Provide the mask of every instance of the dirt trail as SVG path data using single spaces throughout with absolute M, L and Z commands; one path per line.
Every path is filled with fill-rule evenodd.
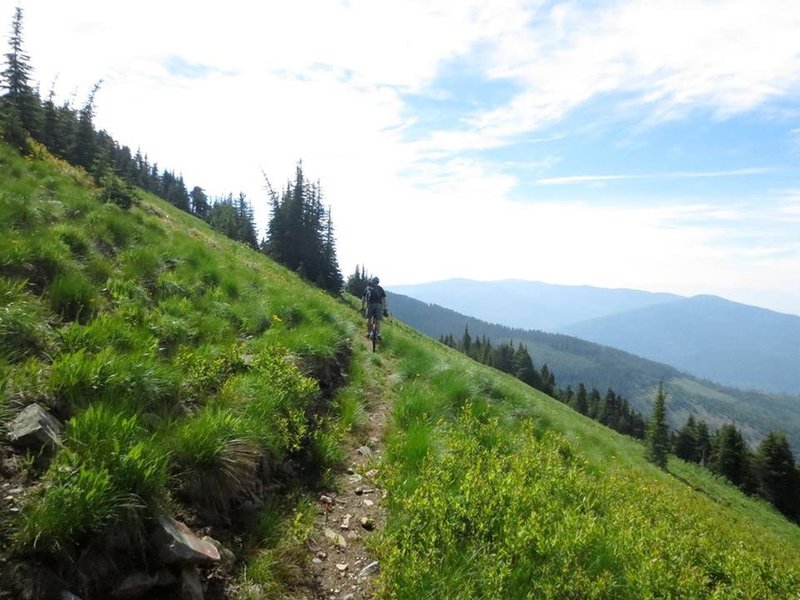
M 378 469 L 382 458 L 384 434 L 390 412 L 389 402 L 386 394 L 390 360 L 385 354 L 374 360 L 369 355 L 367 368 L 373 377 L 366 391 L 365 406 L 365 426 L 347 452 L 344 470 L 337 475 L 333 489 L 318 497 L 318 512 L 315 522 L 315 530 L 310 547 L 311 570 L 317 582 L 318 600 L 368 600 L 374 598 L 375 584 L 380 566 L 368 546 L 368 539 L 382 528 L 385 522 L 383 503 L 386 494 L 377 484 Z

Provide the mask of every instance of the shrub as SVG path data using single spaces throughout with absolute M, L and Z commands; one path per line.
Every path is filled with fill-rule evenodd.
M 66 402 L 69 408 L 74 411 L 87 406 L 96 400 L 109 399 L 127 403 L 139 410 L 166 413 L 171 411 L 177 398 L 179 383 L 175 372 L 168 366 L 148 356 L 119 355 L 111 349 L 107 348 L 94 355 L 82 349 L 72 353 L 63 353 L 57 357 L 52 366 L 48 388 L 55 397 Z
M 223 348 L 208 346 L 193 348 L 186 346 L 180 347 L 174 359 L 174 364 L 181 372 L 183 377 L 182 388 L 182 393 L 185 397 L 196 400 L 210 396 L 220 389 L 227 379 L 236 373 L 246 370 L 247 366 L 244 360 L 244 346 L 239 343 L 235 343 Z
M 167 453 L 154 437 L 147 434 L 135 415 L 125 413 L 107 403 L 102 402 L 94 404 L 68 422 L 65 435 L 65 451 L 61 453 L 55 465 L 56 469 L 65 467 L 88 466 L 99 469 L 108 469 L 118 493 L 134 495 L 145 505 L 155 506 L 165 498 L 167 478 Z
M 64 444 L 44 477 L 44 484 L 36 495 L 31 497 L 23 508 L 16 534 L 17 545 L 25 549 L 35 548 L 52 552 L 66 551 L 81 543 L 86 536 L 103 532 L 113 525 L 132 531 L 140 531 L 144 518 L 165 500 L 167 491 L 167 454 L 159 443 L 140 426 L 136 417 L 122 413 L 119 409 L 101 403 L 94 405 L 68 422 L 64 437 Z
M 19 361 L 29 356 L 44 353 L 49 349 L 53 341 L 53 333 L 44 318 L 40 304 L 37 299 L 26 293 L 24 281 L 10 281 L 0 277 L 0 357 L 13 362 Z
M 65 223 L 60 223 L 53 227 L 53 234 L 59 238 L 76 256 L 84 257 L 88 253 L 90 246 L 90 242 L 83 229 L 71 224 Z
M 99 200 L 104 203 L 112 203 L 123 209 L 129 209 L 138 201 L 134 188 L 123 179 L 111 173 L 106 173 L 100 178 L 100 182 Z
M 182 490 L 193 502 L 213 511 L 225 511 L 234 498 L 253 485 L 260 456 L 257 447 L 242 436 L 243 428 L 241 419 L 230 412 L 208 407 L 194 418 L 183 423 L 177 430 L 171 443 L 175 465 Z
M 136 506 L 134 499 L 119 495 L 115 490 L 108 470 L 80 468 L 76 471 L 54 474 L 49 479 L 40 496 L 34 496 L 23 508 L 15 539 L 17 546 L 26 549 L 39 549 L 51 552 L 66 551 L 88 534 L 101 531 L 119 520 L 121 508 L 132 508 Z
M 94 285 L 80 271 L 70 270 L 57 276 L 48 287 L 48 293 L 51 309 L 56 313 L 61 315 L 63 319 L 70 321 L 77 321 L 84 323 L 90 320 L 96 312 L 98 300 L 97 291 Z
M 46 236 L 17 235 L 13 234 L 4 235 L 0 243 L 0 274 L 10 278 L 21 279 L 27 279 L 35 290 L 41 290 L 60 273 L 66 270 L 70 253 L 69 249 L 62 241 L 51 239 Z
M 289 361 L 286 349 L 278 346 L 271 346 L 254 357 L 250 373 L 233 377 L 226 383 L 221 392 L 222 401 L 228 406 L 240 411 L 244 418 L 249 438 L 255 440 L 261 449 L 275 457 L 285 456 L 289 452 L 299 450 L 308 430 L 307 410 L 316 396 L 318 389 L 316 382 L 304 376 L 297 367 Z

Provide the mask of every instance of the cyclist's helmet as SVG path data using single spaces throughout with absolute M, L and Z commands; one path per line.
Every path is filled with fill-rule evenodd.
M 374 284 L 379 284 L 380 282 L 379 278 L 376 276 L 372 278 L 371 281 Z

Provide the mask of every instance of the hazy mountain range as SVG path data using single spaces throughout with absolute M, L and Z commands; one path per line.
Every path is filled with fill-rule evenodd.
M 692 376 L 674 367 L 613 348 L 566 335 L 502 326 L 464 315 L 452 310 L 395 293 L 389 292 L 390 312 L 396 317 L 437 340 L 443 335 L 452 334 L 459 340 L 466 327 L 473 339 L 485 337 L 495 343 L 509 341 L 526 344 L 538 370 L 544 363 L 555 374 L 557 387 L 564 388 L 582 383 L 589 388 L 597 388 L 603 395 L 609 387 L 627 399 L 631 406 L 647 417 L 650 413 L 658 385 L 663 382 L 668 398 L 668 417 L 673 428 L 681 427 L 691 413 L 716 428 L 727 422 L 735 422 L 751 443 L 757 443 L 768 431 L 785 431 L 795 449 L 800 448 L 800 396 L 743 390 L 724 386 Z
M 587 286 L 566 286 L 516 280 L 485 282 L 460 279 L 451 279 L 431 283 L 390 287 L 391 291 L 489 322 L 516 328 L 566 334 L 621 350 L 672 366 L 684 372 L 728 386 L 778 393 L 800 394 L 800 317 L 737 303 L 714 296 L 696 296 L 688 298 L 677 295 L 626 289 L 610 289 Z

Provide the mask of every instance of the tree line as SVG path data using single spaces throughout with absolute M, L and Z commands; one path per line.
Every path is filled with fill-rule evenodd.
M 589 390 L 580 382 L 574 391 L 571 386 L 561 389 L 556 385 L 554 374 L 545 363 L 537 370 L 526 346 L 520 343 L 515 347 L 511 342 L 493 344 L 484 336 L 473 340 L 468 327 L 457 341 L 452 334 L 442 335 L 440 342 L 465 354 L 477 361 L 507 373 L 569 406 L 574 410 L 619 432 L 644 441 L 646 458 L 665 469 L 668 455 L 672 454 L 681 459 L 698 464 L 725 478 L 745 493 L 763 498 L 793 522 L 800 523 L 800 470 L 785 434 L 771 431 L 754 450 L 749 447 L 741 431 L 732 423 L 724 424 L 713 433 L 706 422 L 690 415 L 682 428 L 672 432 L 667 423 L 666 398 L 663 385 L 659 385 L 652 414 L 648 420 L 629 406 L 627 400 L 610 389 L 603 395 L 595 388 Z
M 734 423 L 725 423 L 712 434 L 707 423 L 690 414 L 682 428 L 676 431 L 669 431 L 666 422 L 665 395 L 661 386 L 657 395 L 653 414 L 648 424 L 647 457 L 662 468 L 666 468 L 668 452 L 681 459 L 698 464 L 725 478 L 745 493 L 763 498 L 772 504 L 790 520 L 800 524 L 800 467 L 797 463 L 786 435 L 781 432 L 769 432 L 753 451 L 748 445 L 740 429 Z
M 630 407 L 628 401 L 609 388 L 603 396 L 597 388 L 587 389 L 583 383 L 579 383 L 574 391 L 570 385 L 563 389 L 557 387 L 555 376 L 546 363 L 537 370 L 527 347 L 520 342 L 516 347 L 510 342 L 494 344 L 484 336 L 473 340 L 467 326 L 459 341 L 452 334 L 442 335 L 440 342 L 463 353 L 477 361 L 514 376 L 525 383 L 566 404 L 575 410 L 619 432 L 642 440 L 645 435 L 645 421 L 642 415 Z
M 281 196 L 274 194 L 268 184 L 272 213 L 267 236 L 259 241 L 252 205 L 243 193 L 209 199 L 203 187 L 195 186 L 189 192 L 182 175 L 153 163 L 139 148 L 134 152 L 127 146 L 120 144 L 104 130 L 97 131 L 94 124 L 95 98 L 102 85 L 100 80 L 92 87 L 84 104 L 77 109 L 70 102 L 56 103 L 54 85 L 43 100 L 38 87 L 33 85 L 31 60 L 24 50 L 22 30 L 23 10 L 17 7 L 13 16 L 5 67 L 0 76 L 0 137 L 24 153 L 30 153 L 32 142 L 39 143 L 54 155 L 86 170 L 94 179 L 100 190 L 100 198 L 128 209 L 136 200 L 135 188 L 140 188 L 207 222 L 215 230 L 256 250 L 260 250 L 328 291 L 338 293 L 344 284 L 337 265 L 331 213 L 322 207 L 321 185 L 307 183 L 298 164 L 295 181 L 289 184 Z

